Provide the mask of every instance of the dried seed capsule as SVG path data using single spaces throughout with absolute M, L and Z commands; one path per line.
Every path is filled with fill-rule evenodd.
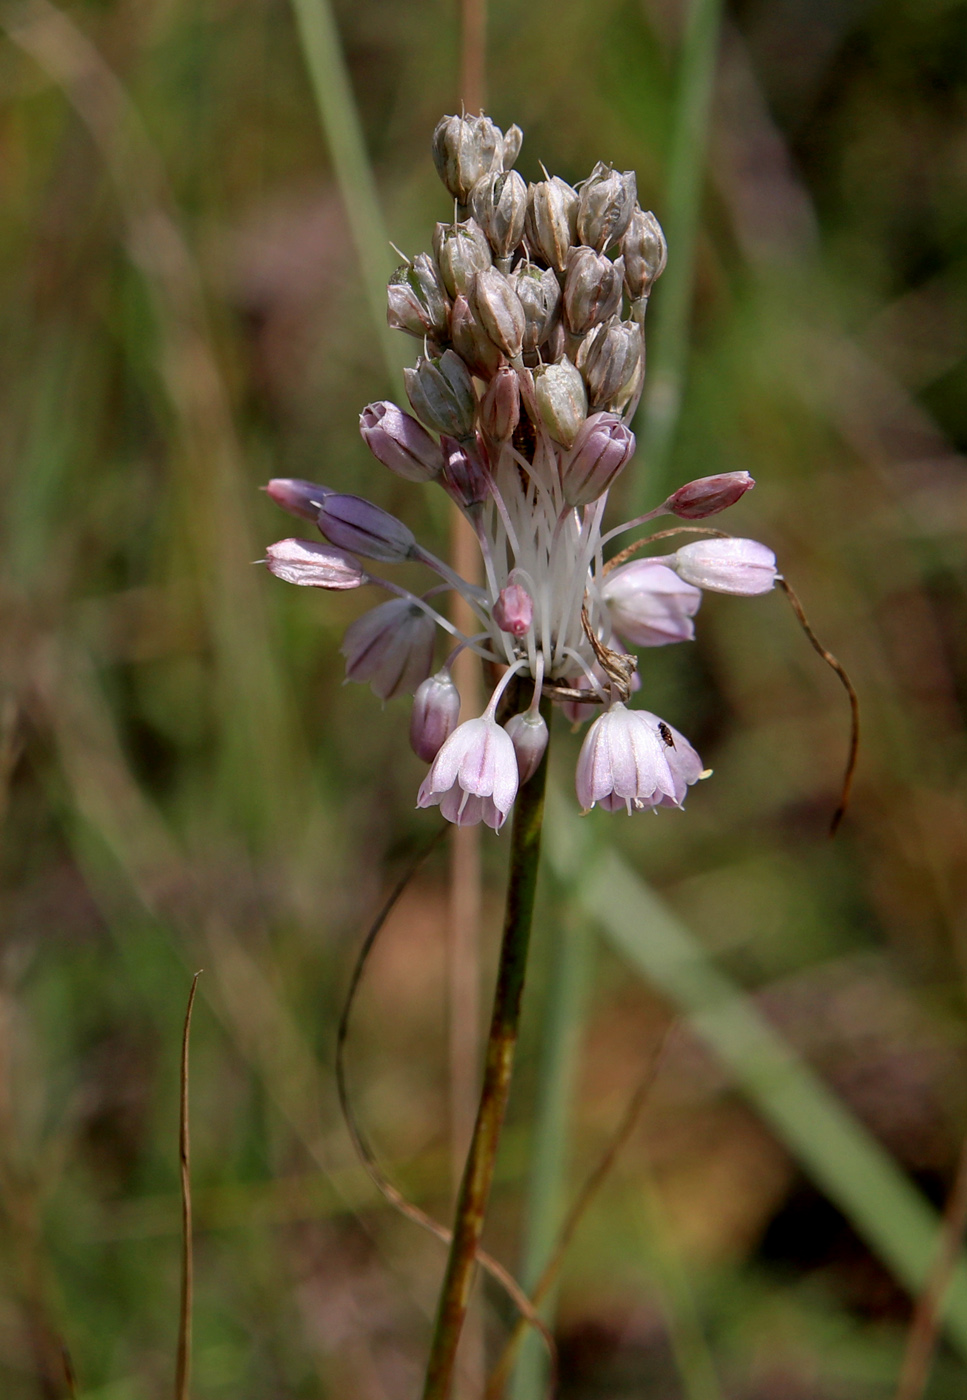
M 635 436 L 614 414 L 599 412 L 587 418 L 574 439 L 571 451 L 562 463 L 562 486 L 565 499 L 572 506 L 586 505 L 603 495 L 630 459 L 635 449 Z
M 465 362 L 471 373 L 483 379 L 489 379 L 504 362 L 504 357 L 485 329 L 475 309 L 463 295 L 454 298 L 450 326 L 450 337 L 455 351 Z
M 620 311 L 622 294 L 622 281 L 619 269 L 605 256 L 588 247 L 576 247 L 568 253 L 563 295 L 564 311 L 568 327 L 573 335 L 583 335 Z
M 476 273 L 492 264 L 490 246 L 486 236 L 474 219 L 452 224 L 436 223 L 433 238 L 433 249 L 443 282 L 450 296 L 466 295 Z
M 504 138 L 499 128 L 488 118 L 482 115 L 446 116 L 436 126 L 432 140 L 433 158 L 438 174 L 451 195 L 464 205 L 475 182 L 495 167 L 503 157 Z
M 606 409 L 614 413 L 621 413 L 636 395 L 640 394 L 644 373 L 644 338 L 640 326 L 634 321 L 620 322 L 615 319 L 597 330 L 590 342 L 580 367 L 584 375 L 592 410 Z
M 457 726 L 460 709 L 460 694 L 449 673 L 444 669 L 423 681 L 415 692 L 410 724 L 410 744 L 416 755 L 428 763 L 433 761 L 443 744 Z
M 514 166 L 520 152 L 523 138 L 523 132 L 519 126 L 513 124 L 504 135 L 501 157 L 502 168 L 507 172 Z
M 648 296 L 654 282 L 661 274 L 665 266 L 667 255 L 667 248 L 662 230 L 653 213 L 639 209 L 634 210 L 630 223 L 621 240 L 621 247 L 625 270 L 624 275 L 629 296 L 634 302 Z
M 636 179 L 633 171 L 620 172 L 600 161 L 581 188 L 576 221 L 577 233 L 581 242 L 601 252 L 621 238 L 628 226 L 636 205 Z
M 578 193 L 559 176 L 530 185 L 528 207 L 525 228 L 527 240 L 533 254 L 541 257 L 558 272 L 564 271 L 568 252 L 576 239 L 576 217 L 578 202 Z
M 432 258 L 426 253 L 420 253 L 412 263 L 404 264 L 393 273 L 387 288 L 387 320 L 391 328 L 402 330 L 421 339 L 427 336 L 446 336 L 449 311 L 449 301 L 439 272 Z
M 484 329 L 496 346 L 513 361 L 521 355 L 523 337 L 526 325 L 524 309 L 509 277 L 494 268 L 488 268 L 476 274 L 468 300 Z
M 471 207 L 474 219 L 486 234 L 495 257 L 507 259 L 521 241 L 523 235 L 527 208 L 527 184 L 518 172 L 511 170 L 487 174 L 475 184 L 471 193 Z
M 368 581 L 358 561 L 343 550 L 330 545 L 290 538 L 271 545 L 266 550 L 266 564 L 273 575 L 293 584 L 335 590 L 353 589 Z
M 427 427 L 460 439 L 472 436 L 477 401 L 470 373 L 462 359 L 450 349 L 437 359 L 418 358 L 416 368 L 404 368 L 404 381 L 408 398 L 416 414 Z
M 569 448 L 574 442 L 579 430 L 587 415 L 587 400 L 584 382 L 579 370 L 565 357 L 559 363 L 539 367 L 534 373 L 536 398 L 541 417 L 551 438 Z
M 367 500 L 352 494 L 330 493 L 325 499 L 318 515 L 318 525 L 324 535 L 333 545 L 365 558 L 387 563 L 401 563 L 415 557 L 417 545 L 414 535 L 400 520 Z
M 388 400 L 367 405 L 360 416 L 360 431 L 364 441 L 378 461 L 402 478 L 415 482 L 425 482 L 438 476 L 443 466 L 443 454 L 439 445 L 418 421 Z
M 520 420 L 520 389 L 517 373 L 509 366 L 505 365 L 496 371 L 481 400 L 479 416 L 483 431 L 494 443 L 504 443 L 510 440 Z
M 523 264 L 513 275 L 514 286 L 524 311 L 525 327 L 523 338 L 523 351 L 529 353 L 537 352 L 549 333 L 560 306 L 561 294 L 557 276 L 552 269 L 541 270 L 531 264 Z

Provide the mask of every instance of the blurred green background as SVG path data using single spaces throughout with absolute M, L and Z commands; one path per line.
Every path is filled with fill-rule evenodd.
M 335 1027 L 356 944 L 384 892 L 436 824 L 413 807 L 422 768 L 406 745 L 407 707 L 343 685 L 339 639 L 367 600 L 288 589 L 251 564 L 292 525 L 256 490 L 270 475 L 303 476 L 374 497 L 445 551 L 442 502 L 378 469 L 357 436 L 357 412 L 388 385 L 291 9 L 283 0 L 93 0 L 64 9 L 38 1 L 0 6 L 0 474 L 0 773 L 4 839 L 0 867 L 0 1395 L 63 1397 L 62 1338 L 87 1400 L 142 1400 L 171 1393 L 179 1301 L 178 1055 L 190 974 L 203 966 L 193 1032 L 192 1115 L 196 1222 L 195 1395 L 394 1399 L 417 1393 L 443 1250 L 383 1205 L 355 1160 L 338 1112 L 332 1077 Z M 644 656 L 645 702 L 691 738 L 715 773 L 678 812 L 627 821 L 596 812 L 581 829 L 625 859 L 927 1199 L 946 1201 L 967 1126 L 967 810 L 965 804 L 967 412 L 967 5 L 953 0 L 758 0 L 726 7 L 709 118 L 682 419 L 662 476 L 638 455 L 636 500 L 713 471 L 748 468 L 759 482 L 726 524 L 773 546 L 821 638 L 847 665 L 863 703 L 864 741 L 852 808 L 836 841 L 827 839 L 848 739 L 846 700 L 780 598 L 705 598 L 695 644 Z M 796 1133 L 767 1125 L 736 1079 L 678 1017 L 643 1115 L 576 1235 L 562 1278 L 557 1319 L 564 1400 L 869 1400 L 893 1395 L 910 1313 L 908 1291 L 804 1163 Z M 663 217 L 684 14 L 679 0 L 490 0 L 487 111 L 525 131 L 520 170 L 581 179 L 600 158 L 637 171 L 641 203 Z M 569 1104 L 558 1187 L 569 1201 L 613 1134 L 676 1008 L 616 951 L 568 882 L 547 878 L 489 1245 L 515 1269 L 526 1216 L 542 1053 L 562 938 L 581 942 L 556 1078 Z M 386 928 L 360 999 L 350 1055 L 357 1108 L 392 1175 L 433 1214 L 450 1212 L 445 984 L 446 860 L 436 852 Z M 389 235 L 410 256 L 429 246 L 432 221 L 451 216 L 428 155 L 435 120 L 458 107 L 459 14 L 442 0 L 358 0 L 335 11 Z M 484 969 L 492 967 L 506 843 L 485 833 Z M 964 1352 L 942 1343 L 927 1394 L 934 1400 L 966 1393 Z M 578 742 L 558 718 L 552 773 L 568 800 Z M 484 1326 L 494 1359 L 513 1314 L 487 1285 Z

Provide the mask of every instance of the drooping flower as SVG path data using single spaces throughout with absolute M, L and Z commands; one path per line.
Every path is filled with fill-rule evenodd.
M 674 571 L 655 559 L 632 560 L 610 572 L 605 579 L 602 593 L 615 629 L 623 638 L 634 645 L 650 647 L 694 639 L 693 618 L 701 603 L 701 590 L 682 580 Z
M 511 737 L 489 715 L 461 724 L 443 744 L 421 786 L 417 801 L 419 808 L 439 804 L 445 818 L 459 825 L 470 825 L 482 821 L 496 831 L 502 826 L 517 794 L 519 782 L 517 759 Z
M 346 659 L 347 679 L 368 683 L 376 695 L 385 700 L 400 694 L 411 693 L 427 678 L 432 667 L 436 625 L 431 616 L 405 598 L 388 600 L 365 613 L 350 625 L 345 634 L 341 649 Z
M 641 711 L 627 709 L 623 703 L 616 702 L 592 723 L 581 749 L 576 772 L 576 791 L 582 809 L 586 811 L 599 804 L 609 811 L 624 809 L 629 813 L 663 804 L 664 799 L 676 799 L 676 784 L 666 756 L 666 745 L 653 717 Z

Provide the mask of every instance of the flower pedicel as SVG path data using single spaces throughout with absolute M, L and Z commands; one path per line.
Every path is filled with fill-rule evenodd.
M 352 624 L 343 645 L 349 678 L 368 681 L 381 698 L 415 692 L 410 742 L 430 769 L 419 790 L 419 806 L 439 805 L 449 822 L 502 827 L 521 785 L 533 775 L 547 745 L 547 726 L 538 709 L 542 695 L 585 715 L 602 708 L 590 727 L 578 760 L 576 786 L 581 807 L 633 811 L 679 805 L 704 770 L 693 747 L 663 719 L 627 704 L 637 685 L 637 660 L 625 646 L 651 647 L 691 639 L 703 589 L 749 596 L 771 590 L 777 579 L 774 553 L 754 540 L 703 537 L 657 558 L 606 562 L 603 549 L 616 535 L 664 514 L 699 521 L 730 506 L 754 484 L 747 472 L 725 473 L 686 484 L 649 514 L 601 535 L 609 489 L 627 465 L 636 446 L 629 426 L 642 391 L 645 361 L 644 324 L 649 294 L 665 263 L 665 241 L 654 215 L 638 208 L 634 175 L 599 164 L 577 189 L 555 176 L 528 186 L 513 168 L 522 140 L 518 127 L 505 133 L 484 116 L 444 117 L 433 135 L 433 160 L 462 217 L 435 226 L 432 254 L 423 252 L 392 275 L 388 292 L 388 323 L 420 340 L 422 352 L 404 377 L 414 416 L 389 401 L 368 405 L 359 419 L 362 436 L 379 462 L 410 483 L 437 481 L 467 516 L 482 550 L 484 584 L 476 587 L 420 546 L 407 527 L 373 503 L 307 481 L 271 481 L 268 494 L 288 512 L 315 522 L 328 544 L 289 539 L 268 548 L 267 567 L 288 582 L 332 590 L 374 585 L 395 596 Z M 465 647 L 505 670 L 482 716 L 458 725 L 459 699 L 450 673 L 454 656 Z M 437 577 L 420 598 L 368 569 L 368 563 L 420 562 Z M 479 624 L 471 636 L 460 634 L 432 602 L 444 589 L 461 593 Z M 497 705 L 529 682 L 530 704 L 500 725 Z M 440 669 L 434 664 L 433 628 L 447 632 L 455 645 Z

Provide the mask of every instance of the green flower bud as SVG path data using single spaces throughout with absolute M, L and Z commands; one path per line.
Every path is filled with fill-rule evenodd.
M 636 179 L 633 171 L 620 173 L 600 161 L 581 189 L 576 221 L 577 232 L 581 242 L 601 252 L 621 238 L 628 226 L 636 206 Z
M 533 184 L 529 188 L 529 200 L 525 230 L 532 254 L 539 256 L 558 272 L 564 271 L 568 252 L 576 240 L 576 216 L 579 198 L 577 192 L 558 176 L 551 179 Z
M 439 359 L 428 359 L 420 355 L 415 368 L 404 368 L 404 379 L 407 395 L 413 410 L 426 426 L 438 432 L 462 439 L 473 435 L 476 397 L 470 372 L 461 357 L 449 349 Z
M 474 218 L 485 233 L 495 256 L 499 258 L 507 258 L 519 244 L 523 235 L 527 208 L 527 185 L 518 172 L 511 170 L 484 175 L 474 186 L 470 198 Z
M 443 282 L 450 296 L 466 295 L 476 273 L 493 264 L 488 239 L 478 224 L 472 219 L 453 224 L 437 223 L 433 234 L 433 249 Z
M 633 302 L 648 296 L 652 286 L 664 269 L 667 256 L 667 248 L 662 230 L 653 213 L 637 208 L 633 213 L 630 223 L 621 240 L 621 247 L 625 270 L 625 281 L 629 296 Z
M 480 116 L 448 116 L 441 119 L 434 131 L 432 142 L 433 159 L 438 173 L 449 193 L 462 204 L 466 204 L 471 190 L 476 181 L 495 167 L 503 156 L 504 139 L 500 130 L 491 120 L 481 114 Z
M 524 309 L 509 277 L 492 267 L 478 272 L 474 280 L 469 299 L 471 306 L 493 343 L 513 361 L 520 356 L 526 323 Z
M 644 338 L 640 326 L 634 321 L 621 322 L 615 319 L 597 330 L 582 346 L 578 359 L 587 387 L 592 412 L 603 409 L 618 414 L 622 413 L 632 399 L 640 394 L 644 376 Z
M 388 302 L 387 319 L 390 326 L 421 338 L 448 334 L 449 301 L 438 270 L 431 257 L 422 252 L 412 263 L 405 264 L 396 270 L 389 281 L 387 292 Z
M 621 270 L 604 255 L 588 247 L 575 247 L 568 253 L 563 295 L 565 316 L 572 335 L 583 335 L 621 310 L 622 282 Z
M 556 364 L 539 367 L 534 373 L 536 398 L 541 417 L 551 437 L 559 443 L 568 448 L 572 445 L 587 415 L 587 399 L 584 382 L 579 370 L 566 357 Z

